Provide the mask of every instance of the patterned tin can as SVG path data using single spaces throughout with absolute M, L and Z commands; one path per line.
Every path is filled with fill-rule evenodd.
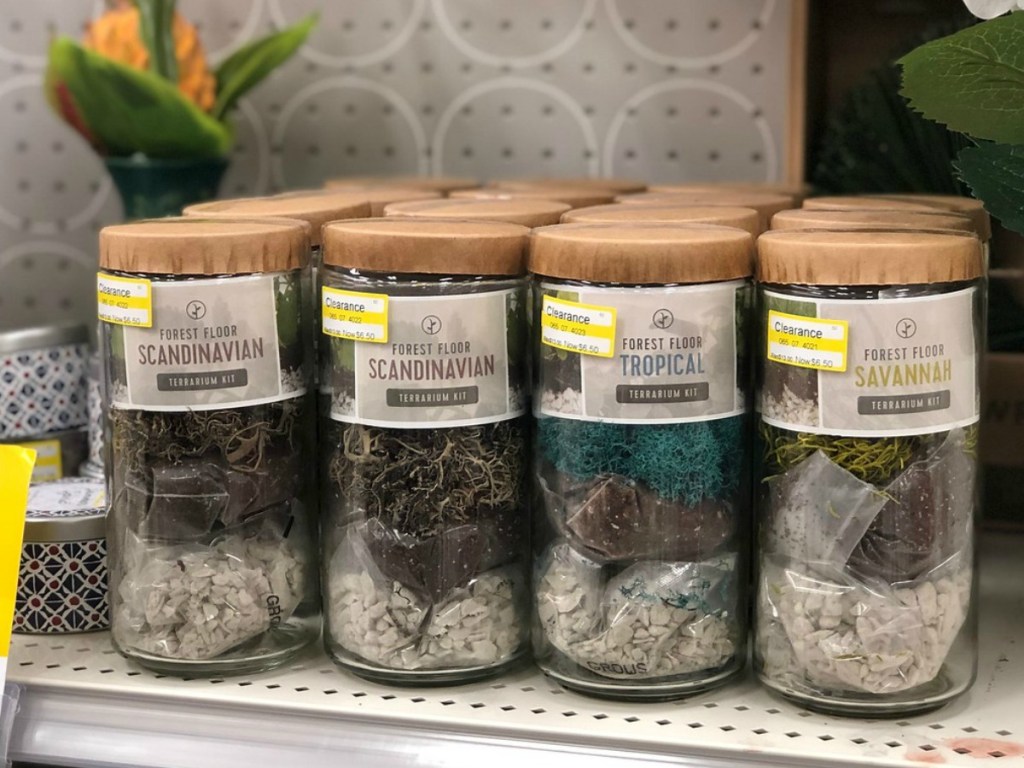
M 105 533 L 106 497 L 104 483 L 78 478 L 70 478 L 54 482 L 34 485 L 29 492 L 23 549 L 15 605 L 14 632 L 25 634 L 57 634 L 96 631 L 109 628 L 107 549 Z

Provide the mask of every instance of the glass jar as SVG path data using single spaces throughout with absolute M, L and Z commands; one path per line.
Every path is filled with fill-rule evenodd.
M 744 230 L 715 226 L 660 224 L 570 224 L 534 230 L 529 267 L 535 278 L 535 451 L 534 582 L 535 586 L 534 651 L 541 670 L 570 688 L 598 696 L 622 699 L 668 699 L 699 692 L 723 683 L 741 670 L 746 660 L 749 508 L 748 456 L 750 372 L 747 336 L 751 302 L 752 236 Z
M 760 362 L 759 574 L 757 582 L 755 664 L 761 682 L 810 710 L 865 716 L 904 715 L 936 708 L 964 692 L 973 682 L 977 657 L 974 564 L 983 264 L 980 240 L 957 232 L 860 231 L 773 231 L 759 240 L 760 311 L 765 335 Z
M 333 224 L 324 228 L 324 266 L 321 283 L 322 335 L 321 339 L 320 436 L 324 603 L 327 651 L 340 665 L 361 676 L 388 683 L 435 684 L 462 682 L 494 675 L 518 660 L 526 649 L 528 623 L 527 406 L 526 290 L 523 274 L 527 229 L 516 224 L 393 217 Z
M 107 227 L 100 234 L 99 305 L 109 403 L 111 506 L 108 519 L 112 636 L 117 650 L 145 666 L 175 674 L 256 673 L 285 663 L 319 634 L 316 562 L 315 484 L 310 470 L 313 426 L 309 344 L 310 312 L 301 287 L 307 278 L 309 245 L 306 224 L 287 220 L 205 220 L 181 218 Z

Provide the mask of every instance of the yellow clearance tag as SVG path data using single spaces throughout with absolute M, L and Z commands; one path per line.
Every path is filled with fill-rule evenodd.
M 768 314 L 767 358 L 773 361 L 794 366 L 825 371 L 842 372 L 847 371 L 849 334 L 848 321 L 804 317 L 770 310 Z
M 98 319 L 109 323 L 135 327 L 151 328 L 153 324 L 152 284 L 150 280 L 120 277 L 100 272 L 97 276 L 97 289 Z
M 57 440 L 45 440 L 47 441 L 24 442 L 17 445 L 34 451 L 36 455 L 32 479 L 33 483 L 47 482 L 62 479 L 64 476 L 62 462 L 62 450 L 61 443 Z
M 2 689 L 6 671 L 6 660 L 9 650 L 24 527 L 29 484 L 35 457 L 33 451 L 17 446 L 0 446 L 0 691 Z
M 614 355 L 616 326 L 616 308 L 589 305 L 544 295 L 543 299 L 541 323 L 542 329 L 542 341 L 545 345 L 581 354 L 609 358 Z
M 326 287 L 322 287 L 322 330 L 325 335 L 340 338 L 375 343 L 386 343 L 388 339 L 388 296 L 384 294 L 353 292 Z

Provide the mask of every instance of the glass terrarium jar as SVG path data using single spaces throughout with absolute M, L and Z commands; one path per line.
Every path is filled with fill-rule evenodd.
M 810 709 L 868 716 L 903 715 L 935 708 L 963 693 L 973 682 L 977 657 L 974 562 L 974 521 L 976 512 L 983 257 L 979 239 L 954 232 L 863 231 L 774 231 L 759 240 L 760 309 L 765 333 L 760 369 L 759 575 L 757 582 L 755 666 L 763 684 Z
M 742 669 L 746 658 L 749 506 L 748 451 L 750 383 L 748 324 L 751 309 L 752 237 L 746 230 L 706 225 L 645 224 L 571 224 L 535 230 L 531 245 L 530 270 L 535 278 L 534 470 L 537 489 L 534 520 L 535 597 L 534 652 L 542 671 L 573 689 L 614 699 L 668 699 L 699 692 L 724 683 Z
M 174 673 L 203 674 L 251 673 L 283 664 L 317 635 L 319 606 L 315 562 L 315 485 L 310 467 L 314 423 L 311 394 L 310 309 L 303 299 L 309 249 L 307 226 L 288 220 L 199 220 L 182 218 L 106 227 L 100 239 L 99 309 L 109 403 L 111 505 L 108 520 L 113 641 L 121 653 L 149 667 Z
M 325 226 L 321 297 L 320 445 L 323 517 L 323 575 L 327 651 L 340 665 L 366 678 L 407 684 L 460 682 L 493 675 L 519 659 L 526 649 L 528 624 L 527 405 L 526 287 L 523 274 L 527 229 L 513 223 L 393 218 L 336 223 Z

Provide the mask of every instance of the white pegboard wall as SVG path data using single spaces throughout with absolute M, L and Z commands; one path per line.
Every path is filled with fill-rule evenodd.
M 793 154 L 790 95 L 794 25 L 805 0 L 524 0 L 516 3 L 463 0 L 180 0 L 178 8 L 198 25 L 210 57 L 216 61 L 246 41 L 316 10 L 321 22 L 303 51 L 242 103 L 234 118 L 239 142 L 221 194 L 233 196 L 320 185 L 329 176 L 374 173 L 442 173 L 486 178 L 516 175 L 621 175 L 658 181 L 732 179 L 775 180 L 800 163 Z M 0 329 L 49 320 L 92 318 L 96 231 L 122 214 L 102 163 L 80 138 L 51 114 L 41 90 L 47 41 L 54 32 L 78 36 L 87 20 L 102 8 L 101 0 L 48 0 L 32 4 L 0 0 L 0 163 Z

